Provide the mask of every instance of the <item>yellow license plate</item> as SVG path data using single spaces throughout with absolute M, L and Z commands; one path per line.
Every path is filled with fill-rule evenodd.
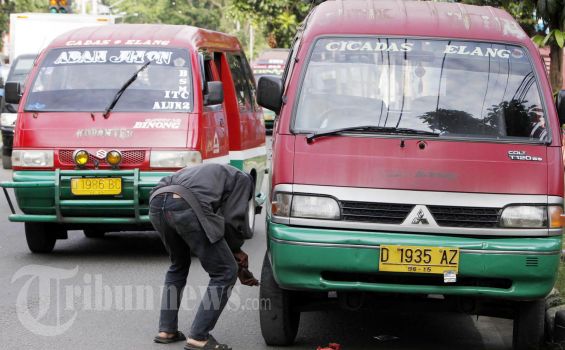
M 71 180 L 71 190 L 74 195 L 116 195 L 121 194 L 122 190 L 122 183 L 121 178 L 75 178 Z
M 408 246 L 384 245 L 380 248 L 379 271 L 394 272 L 443 274 L 449 271 L 457 273 L 458 272 L 460 252 L 458 248 L 438 247 Z

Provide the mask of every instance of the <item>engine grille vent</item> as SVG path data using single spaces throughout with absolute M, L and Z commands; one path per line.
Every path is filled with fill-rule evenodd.
M 462 207 L 442 206 L 427 206 L 439 226 L 454 227 L 479 228 L 494 228 L 499 227 L 499 224 L 501 209 L 497 208 Z

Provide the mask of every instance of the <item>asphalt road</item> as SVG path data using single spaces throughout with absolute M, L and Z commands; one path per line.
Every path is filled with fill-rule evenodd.
M 156 233 L 112 233 L 101 239 L 88 239 L 79 231 L 69 231 L 69 239 L 57 242 L 54 252 L 49 255 L 35 255 L 30 253 L 25 242 L 23 224 L 8 222 L 7 217 L 9 211 L 5 199 L 0 198 L 0 349 L 182 349 L 182 342 L 167 346 L 153 344 L 152 339 L 157 330 L 160 288 L 167 268 L 168 258 Z M 320 345 L 335 342 L 342 344 L 342 350 L 366 349 L 511 349 L 512 322 L 507 320 L 442 313 L 378 311 L 356 312 L 333 310 L 303 314 L 296 343 L 291 349 L 315 349 Z M 257 309 L 259 289 L 238 285 L 213 334 L 218 340 L 229 343 L 235 349 L 268 349 L 261 336 Z M 207 284 L 207 278 L 197 259 L 193 259 L 186 296 L 179 318 L 181 330 L 188 331 L 202 288 Z M 245 244 L 244 249 L 249 253 L 251 269 L 258 276 L 265 249 L 264 215 L 257 215 L 256 236 Z M 10 171 L 0 171 L 0 180 L 11 177 Z

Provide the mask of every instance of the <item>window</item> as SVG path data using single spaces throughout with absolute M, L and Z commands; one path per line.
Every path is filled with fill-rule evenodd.
M 247 76 L 245 67 L 243 62 L 241 56 L 232 54 L 228 54 L 227 56 L 234 84 L 236 96 L 238 101 L 239 106 L 244 108 L 251 109 L 253 104 L 252 103 L 250 80 Z
M 410 129 L 437 133 L 442 137 L 459 137 L 501 139 L 525 138 L 535 141 L 544 141 L 548 136 L 546 121 L 536 79 L 527 51 L 517 46 L 494 43 L 442 40 L 367 38 L 351 38 L 319 39 L 316 44 L 308 63 L 299 98 L 294 124 L 294 131 L 308 132 L 366 125 Z

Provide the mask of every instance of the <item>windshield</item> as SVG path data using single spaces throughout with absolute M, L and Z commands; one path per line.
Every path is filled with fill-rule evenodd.
M 90 112 L 103 111 L 111 102 L 118 91 L 144 63 L 151 61 L 150 65 L 140 73 L 137 78 L 125 91 L 113 109 L 114 112 L 147 112 L 187 112 L 192 110 L 192 84 L 187 50 L 164 48 L 98 48 L 87 48 L 56 49 L 49 52 L 43 60 L 26 101 L 25 110 L 44 111 L 86 111 Z
M 319 132 L 353 126 L 364 126 L 368 125 L 402 128 L 439 133 L 441 137 L 459 137 L 501 139 L 527 139 L 538 142 L 547 139 L 546 123 L 535 75 L 526 51 L 520 47 L 490 43 L 443 40 L 392 39 L 374 38 L 318 39 L 310 57 L 300 93 L 293 128 L 295 132 Z
M 23 84 L 29 72 L 32 68 L 36 57 L 20 57 L 16 59 L 16 60 L 11 71 L 10 72 L 7 81 L 14 82 L 18 82 Z

